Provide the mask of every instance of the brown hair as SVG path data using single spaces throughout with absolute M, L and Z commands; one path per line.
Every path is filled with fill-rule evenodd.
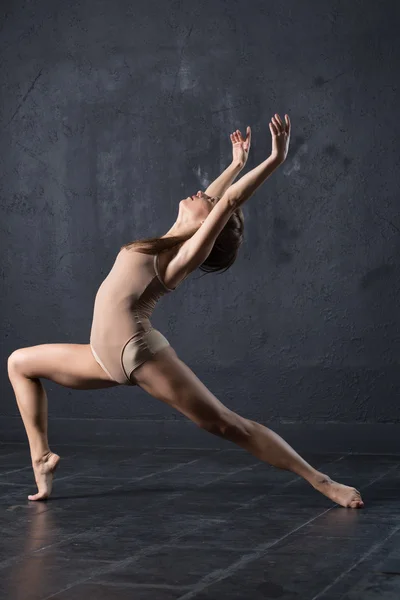
M 213 248 L 205 261 L 198 267 L 203 271 L 207 273 L 220 271 L 224 272 L 234 263 L 243 240 L 244 224 L 244 216 L 241 208 L 239 207 L 233 213 L 216 239 Z M 146 254 L 158 254 L 174 247 L 178 249 L 184 242 L 192 237 L 193 233 L 184 235 L 164 237 L 165 238 L 155 237 L 143 239 L 130 242 L 120 248 L 134 248 L 139 252 Z

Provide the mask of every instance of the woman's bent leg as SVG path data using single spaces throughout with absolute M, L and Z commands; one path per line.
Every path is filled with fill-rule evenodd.
M 44 344 L 31 347 L 18 349 L 11 354 L 8 360 L 8 375 L 15 394 L 17 403 L 27 434 L 35 477 L 39 492 L 27 497 L 32 500 L 46 499 L 50 494 L 53 475 L 61 458 L 50 450 L 48 442 L 48 401 L 45 389 L 39 377 L 49 379 L 64 386 L 79 389 L 95 389 L 119 385 L 110 379 L 94 359 L 89 345 L 77 344 Z

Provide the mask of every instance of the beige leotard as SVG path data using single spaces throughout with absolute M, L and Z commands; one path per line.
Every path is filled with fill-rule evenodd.
M 161 279 L 158 267 L 158 255 L 148 255 L 124 247 L 118 254 L 109 273 L 100 286 L 95 297 L 93 318 L 90 336 L 90 347 L 96 360 L 111 379 L 121 384 L 135 385 L 133 371 L 160 350 L 169 345 L 168 340 L 157 330 L 153 328 L 149 320 L 155 306 L 160 297 L 176 288 L 168 288 Z

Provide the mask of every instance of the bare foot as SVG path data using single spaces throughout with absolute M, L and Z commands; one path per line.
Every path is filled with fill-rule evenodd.
M 33 466 L 35 480 L 38 487 L 38 493 L 28 496 L 28 500 L 45 500 L 50 496 L 51 492 L 54 473 L 60 460 L 60 456 L 54 453 L 50 452 L 41 459 L 41 460 L 34 463 Z
M 316 480 L 312 485 L 316 489 L 338 504 L 344 507 L 355 508 L 361 508 L 364 506 L 364 502 L 362 501 L 360 492 L 356 488 L 344 485 L 334 481 L 328 476 L 320 473 Z

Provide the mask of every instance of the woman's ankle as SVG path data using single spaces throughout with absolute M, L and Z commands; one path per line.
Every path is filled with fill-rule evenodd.
M 312 483 L 315 487 L 316 486 L 332 482 L 331 478 L 328 475 L 318 471 Z
M 52 453 L 50 449 L 46 450 L 44 450 L 37 452 L 31 453 L 32 463 L 32 464 L 37 465 L 46 462 Z

